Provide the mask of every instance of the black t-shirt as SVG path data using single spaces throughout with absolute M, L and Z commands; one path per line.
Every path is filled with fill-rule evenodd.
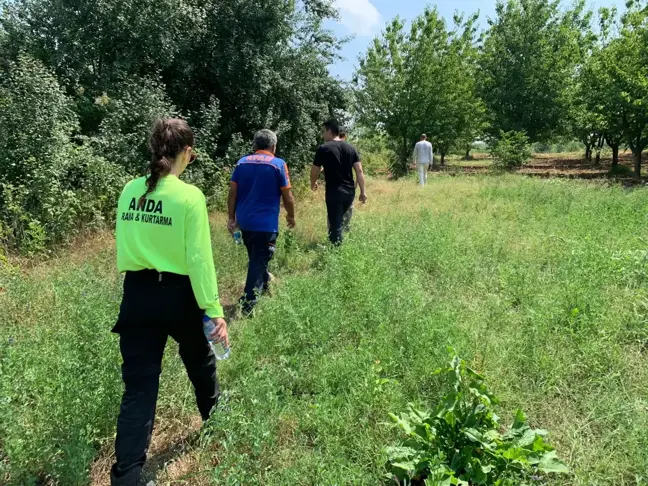
M 325 143 L 319 147 L 316 153 L 314 164 L 316 166 L 324 168 L 327 193 L 339 192 L 347 194 L 355 194 L 355 185 L 353 175 L 353 165 L 361 161 L 358 152 L 351 144 L 341 141 L 331 141 Z

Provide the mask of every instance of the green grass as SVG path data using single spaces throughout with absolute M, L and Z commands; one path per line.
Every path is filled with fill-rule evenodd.
M 400 434 L 389 424 L 389 413 L 402 413 L 410 401 L 422 408 L 432 408 L 446 389 L 431 373 L 448 362 L 448 345 L 486 376 L 490 387 L 502 400 L 500 414 L 509 424 L 517 407 L 525 410 L 533 427 L 550 429 L 550 439 L 575 474 L 550 480 L 552 485 L 644 485 L 648 468 L 648 377 L 648 192 L 586 183 L 528 179 L 510 176 L 436 177 L 422 190 L 411 180 L 370 182 L 370 204 L 358 210 L 352 235 L 340 250 L 326 250 L 316 244 L 324 239 L 323 202 L 318 199 L 301 201 L 299 228 L 289 249 L 283 236 L 274 269 L 281 279 L 274 298 L 263 300 L 256 318 L 232 324 L 233 355 L 218 371 L 227 394 L 209 432 L 191 452 L 195 460 L 187 484 L 249 485 L 377 485 L 383 480 L 385 457 L 382 447 L 395 444 Z M 3 272 L 0 322 L 0 483 L 21 484 L 49 475 L 65 485 L 86 484 L 92 457 L 110 448 L 121 390 L 117 341 L 109 332 L 118 308 L 119 280 L 114 272 L 112 249 L 47 264 L 27 274 Z M 161 424 L 195 415 L 189 387 L 173 347 L 167 350 L 159 408 Z M 218 216 L 214 239 L 221 285 L 228 301 L 236 296 L 244 277 L 245 256 L 230 243 Z

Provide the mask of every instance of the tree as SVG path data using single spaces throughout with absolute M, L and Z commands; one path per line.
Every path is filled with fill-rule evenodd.
M 621 20 L 619 37 L 612 40 L 607 48 L 602 52 L 602 65 L 609 75 L 611 91 L 614 95 L 613 102 L 620 117 L 619 124 L 626 142 L 632 151 L 634 158 L 634 170 L 637 177 L 641 176 L 642 153 L 648 144 L 648 5 L 643 5 L 639 2 L 631 0 L 628 4 L 628 10 Z
M 591 40 L 591 14 L 584 9 L 585 2 L 581 0 L 570 10 L 563 12 L 558 1 L 548 0 L 499 0 L 496 7 L 496 18 L 490 19 L 480 59 L 480 93 L 486 105 L 490 123 L 491 134 L 496 137 L 501 132 L 517 131 L 526 133 L 532 142 L 546 141 L 567 132 L 567 115 L 569 108 L 569 90 L 578 65 Z
M 434 66 L 427 63 L 422 63 L 423 72 L 419 75 L 423 86 L 422 91 L 428 95 L 424 98 L 424 120 L 431 120 L 431 139 L 440 155 L 443 166 L 446 154 L 454 147 L 462 148 L 473 143 L 483 133 L 485 112 L 484 104 L 477 94 L 476 73 L 477 50 L 475 42 L 477 14 L 465 20 L 460 16 L 455 17 L 456 32 L 450 32 L 445 46 L 441 46 L 440 53 Z M 429 57 L 434 59 L 436 53 L 430 52 Z
M 482 120 L 483 106 L 477 95 L 474 79 L 475 57 L 476 51 L 474 45 L 476 15 L 465 20 L 458 15 L 455 19 L 455 30 L 449 31 L 436 9 L 427 8 L 424 13 L 413 21 L 409 34 L 405 33 L 405 24 L 398 18 L 388 25 L 383 35 L 375 40 L 361 60 L 355 79 L 356 91 L 356 110 L 359 122 L 369 129 L 386 133 L 397 156 L 398 161 L 394 170 L 399 175 L 407 170 L 413 145 L 421 133 L 427 133 L 443 159 L 451 146 L 463 146 L 479 129 Z
M 417 132 L 410 76 L 406 72 L 408 67 L 404 59 L 409 56 L 404 29 L 404 22 L 397 18 L 387 25 L 383 37 L 375 38 L 361 62 L 354 80 L 356 86 L 354 107 L 360 124 L 372 130 L 382 130 L 387 134 L 390 144 L 397 156 L 397 165 L 393 169 L 396 174 L 405 174 L 412 141 L 417 139 Z
M 325 21 L 337 15 L 329 0 L 279 0 L 270 2 L 255 0 L 196 0 L 188 3 L 176 0 L 82 0 L 74 3 L 64 0 L 16 0 L 8 3 L 0 22 L 0 59 L 14 59 L 22 51 L 28 52 L 55 72 L 67 95 L 74 99 L 82 133 L 88 136 L 101 136 L 104 118 L 111 115 L 110 106 L 94 103 L 105 95 L 112 101 L 121 100 L 123 87 L 140 82 L 147 86 L 152 79 L 162 87 L 169 104 L 188 117 L 197 129 L 203 118 L 199 111 L 213 99 L 217 100 L 221 116 L 215 154 L 223 158 L 235 133 L 249 139 L 258 128 L 269 127 L 281 132 L 279 149 L 291 165 L 305 164 L 317 142 L 320 123 L 334 112 L 345 107 L 346 99 L 340 82 L 331 77 L 326 66 L 337 56 L 340 41 L 323 27 Z M 149 106 L 157 103 L 157 94 L 152 92 L 153 98 L 147 100 L 141 113 L 132 115 L 133 130 L 121 127 L 120 134 L 141 137 L 141 120 L 150 114 Z M 141 161 L 131 161 L 130 166 L 142 167 Z
M 279 152 L 293 168 L 311 161 L 310 152 L 318 142 L 321 121 L 345 107 L 346 99 L 341 84 L 329 74 L 327 67 L 338 55 L 339 40 L 323 27 L 325 21 L 337 16 L 328 0 L 310 0 L 297 3 L 291 0 L 264 2 L 263 8 L 259 8 L 257 0 L 201 0 L 196 7 L 199 21 L 183 38 L 177 60 L 163 75 L 168 85 L 171 99 L 183 111 L 199 113 L 202 106 L 211 99 L 218 99 L 221 118 L 216 153 L 223 157 L 233 136 L 238 133 L 248 140 L 260 127 L 272 128 L 279 133 Z
M 72 136 L 78 129 L 78 122 L 69 100 L 51 72 L 46 69 L 41 62 L 21 55 L 15 63 L 9 63 L 0 80 L 0 240 L 7 245 L 19 248 L 26 252 L 42 250 L 44 246 L 73 236 L 79 228 L 99 225 L 114 214 L 114 205 L 124 182 L 124 172 L 118 165 L 110 163 L 92 153 L 88 146 L 71 141 Z
M 210 195 L 222 189 L 226 167 L 250 149 L 252 133 L 261 128 L 272 128 L 279 134 L 279 153 L 293 169 L 311 162 L 323 120 L 346 109 L 348 97 L 344 85 L 328 73 L 328 66 L 337 58 L 341 41 L 325 28 L 326 21 L 338 15 L 330 0 L 77 0 L 0 0 L 0 66 L 2 138 L 0 148 L 1 175 L 11 171 L 31 174 L 34 167 L 57 168 L 46 191 L 29 191 L 39 185 L 15 183 L 0 196 L 0 219 L 11 212 L 17 222 L 8 228 L 25 227 L 25 220 L 58 237 L 93 204 L 80 207 L 76 196 L 93 194 L 102 205 L 97 219 L 112 199 L 114 184 L 100 184 L 100 166 L 106 174 L 135 176 L 143 172 L 147 159 L 146 136 L 153 119 L 159 116 L 181 116 L 189 120 L 196 133 L 200 159 L 185 176 Z M 61 201 L 69 196 L 71 200 L 56 207 L 64 209 L 65 224 L 54 225 L 49 205 L 55 193 Z M 25 122 L 12 115 L 26 112 Z M 8 226 L 1 222 L 0 239 Z M 65 125 L 63 113 L 69 115 L 70 123 Z M 64 184 L 68 175 L 73 186 Z
M 593 146 L 597 151 L 597 163 L 600 158 L 600 151 L 604 143 L 608 144 L 613 152 L 612 166 L 618 165 L 619 159 L 619 148 L 624 138 L 621 125 L 622 115 L 618 88 L 611 76 L 611 72 L 606 63 L 607 55 L 605 51 L 608 47 L 611 39 L 610 34 L 617 10 L 604 8 L 600 10 L 601 27 L 598 42 L 594 45 L 591 53 L 580 68 L 574 88 L 572 122 L 574 127 L 573 132 L 586 146 L 586 159 L 591 161 Z

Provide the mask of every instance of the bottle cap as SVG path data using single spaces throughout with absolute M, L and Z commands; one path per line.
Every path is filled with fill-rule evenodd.
M 205 315 L 203 315 L 202 319 L 203 323 L 209 323 L 207 322 L 211 321 L 211 318 L 209 316 Z

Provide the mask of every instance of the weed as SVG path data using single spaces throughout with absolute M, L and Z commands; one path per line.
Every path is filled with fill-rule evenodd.
M 399 417 L 391 413 L 392 418 L 404 432 L 407 438 L 400 446 L 387 448 L 389 476 L 407 484 L 424 482 L 430 486 L 459 485 L 482 485 L 515 486 L 522 484 L 540 484 L 542 473 L 566 473 L 569 469 L 557 458 L 556 451 L 545 442 L 546 431 L 530 429 L 524 412 L 518 409 L 513 425 L 503 434 L 493 407 L 499 402 L 486 386 L 485 378 L 467 366 L 466 362 L 455 355 L 448 368 L 436 370 L 435 375 L 446 375 L 452 390 L 444 396 L 439 406 L 431 413 L 417 411 L 411 403 L 408 413 Z

